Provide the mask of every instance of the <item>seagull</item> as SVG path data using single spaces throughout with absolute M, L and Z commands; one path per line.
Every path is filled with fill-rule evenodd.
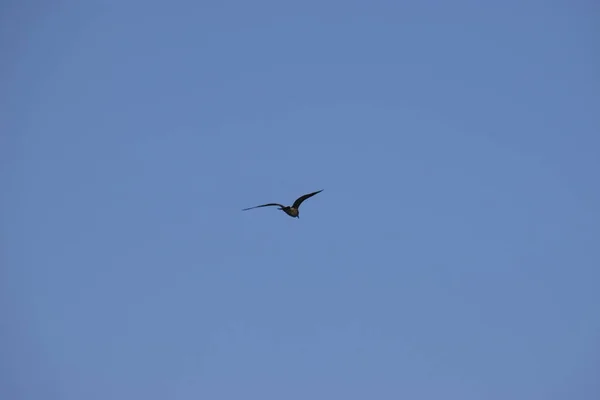
M 284 211 L 288 215 L 299 219 L 299 208 L 302 202 L 307 199 L 323 191 L 323 189 L 312 193 L 306 194 L 296 199 L 292 206 L 285 206 L 278 203 L 270 203 L 248 208 L 243 209 L 242 211 L 246 211 L 251 209 L 269 206 L 278 206 L 280 210 Z

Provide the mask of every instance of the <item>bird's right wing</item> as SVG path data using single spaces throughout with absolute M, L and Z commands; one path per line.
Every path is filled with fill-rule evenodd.
M 280 204 L 276 203 L 267 203 L 269 204 L 265 204 L 253 207 L 243 209 L 242 211 L 244 211 L 257 208 L 271 206 L 278 206 L 283 208 L 284 206 Z
M 298 208 L 299 208 L 302 202 L 311 197 L 323 191 L 323 189 L 321 189 L 321 190 L 307 194 L 304 195 L 300 197 L 293 203 L 293 207 L 297 209 Z

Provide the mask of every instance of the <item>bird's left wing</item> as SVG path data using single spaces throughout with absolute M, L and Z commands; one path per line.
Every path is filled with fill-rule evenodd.
M 251 209 L 263 207 L 270 206 L 275 206 L 284 207 L 283 205 L 276 203 L 267 203 L 269 204 L 265 204 L 248 208 L 243 209 L 242 211 L 250 210 Z

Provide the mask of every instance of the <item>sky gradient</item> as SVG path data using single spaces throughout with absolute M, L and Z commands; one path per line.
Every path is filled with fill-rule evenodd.
M 600 7 L 592 1 L 325 1 L 66 1 L 56 2 L 10 1 L 0 4 L 0 154 L 1 165 L 0 397 L 7 400 L 254 399 L 326 399 L 595 400 L 600 398 L 600 184 L 600 53 L 598 48 Z M 296 196 L 324 188 L 323 192 L 303 203 L 299 220 L 271 207 L 244 212 L 240 209 L 268 202 L 292 203 Z

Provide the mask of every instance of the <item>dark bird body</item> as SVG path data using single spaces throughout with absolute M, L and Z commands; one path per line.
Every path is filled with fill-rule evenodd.
M 288 215 L 295 218 L 299 218 L 299 208 L 302 202 L 307 199 L 319 193 L 324 190 L 320 190 L 315 192 L 304 195 L 295 200 L 292 206 L 285 206 L 281 204 L 277 203 L 270 203 L 248 208 L 241 210 L 244 211 L 256 208 L 271 206 L 278 206 L 280 210 L 284 211 Z

